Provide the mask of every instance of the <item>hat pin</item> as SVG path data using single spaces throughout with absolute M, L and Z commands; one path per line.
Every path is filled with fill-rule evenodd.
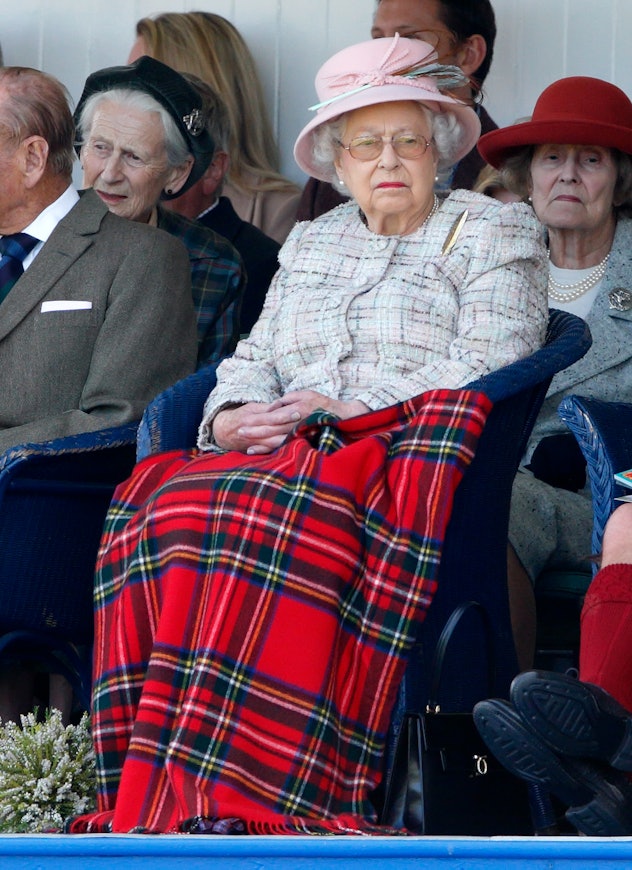
M 194 109 L 188 114 L 183 116 L 182 120 L 187 130 L 192 136 L 197 137 L 203 132 L 205 124 L 203 115 L 200 109 Z

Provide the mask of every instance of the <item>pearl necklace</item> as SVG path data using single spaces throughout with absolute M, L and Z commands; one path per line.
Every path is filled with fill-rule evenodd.
M 439 208 L 439 200 L 435 192 L 432 208 L 422 222 L 421 226 L 422 226 L 429 221 Z
M 609 251 L 601 262 L 584 278 L 577 282 L 568 284 L 559 282 L 554 279 L 550 273 L 548 277 L 548 294 L 553 300 L 566 303 L 576 300 L 593 287 L 603 278 L 610 253 Z

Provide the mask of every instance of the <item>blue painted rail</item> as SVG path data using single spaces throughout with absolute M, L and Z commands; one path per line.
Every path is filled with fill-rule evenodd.
M 240 837 L 169 835 L 0 835 L 0 870 L 106 870 L 203 870 L 339 870 L 364 870 L 372 866 L 385 870 L 405 870 L 415 868 L 426 870 L 546 870 L 579 870 L 632 867 L 632 838 L 595 839 L 581 837 L 527 838 L 443 838 L 419 837 L 403 838 L 359 837 Z

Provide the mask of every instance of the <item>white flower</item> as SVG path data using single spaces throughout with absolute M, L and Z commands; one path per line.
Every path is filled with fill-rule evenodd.
M 94 754 L 87 713 L 77 725 L 63 726 L 60 710 L 53 710 L 46 713 L 43 721 L 38 721 L 35 712 L 21 717 L 21 727 L 12 722 L 0 726 L 0 833 L 41 832 L 61 829 L 67 817 L 91 811 L 95 805 L 96 775 Z

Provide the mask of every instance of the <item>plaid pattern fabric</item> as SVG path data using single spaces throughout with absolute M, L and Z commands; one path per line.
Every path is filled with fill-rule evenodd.
M 442 540 L 456 487 L 472 456 L 492 403 L 479 392 L 438 390 L 386 409 L 342 422 L 322 414 L 310 416 L 278 452 L 265 456 L 174 452 L 145 460 L 115 494 L 107 520 L 97 567 L 93 730 L 98 759 L 99 809 L 115 831 L 189 829 L 193 816 L 255 832 L 371 832 L 377 829 L 369 797 L 378 782 L 385 737 L 408 651 L 433 596 Z
M 198 334 L 198 368 L 207 363 L 219 360 L 233 351 L 239 338 L 241 305 L 245 284 L 245 273 L 239 254 L 230 242 L 209 228 L 159 206 L 158 211 L 158 226 L 181 240 L 188 250 L 191 269 L 192 295 L 197 318 Z

